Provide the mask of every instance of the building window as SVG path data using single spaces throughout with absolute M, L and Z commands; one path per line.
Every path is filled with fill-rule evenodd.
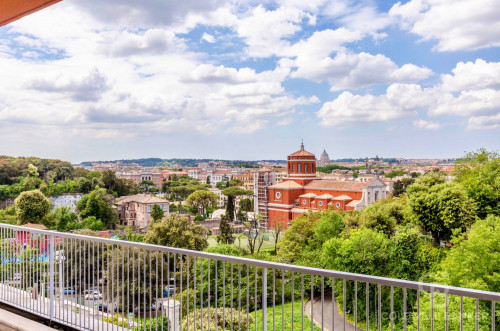
M 340 203 L 338 202 L 335 204 L 336 208 L 340 208 Z
M 321 201 L 320 200 L 318 204 L 320 207 L 323 206 L 323 202 Z
M 301 165 L 299 162 L 298 167 L 298 173 L 301 173 Z
M 295 173 L 295 164 L 293 164 L 292 167 L 292 172 Z
M 279 199 L 281 198 L 281 193 L 280 192 L 276 192 L 276 198 Z
M 308 166 L 306 163 L 304 166 L 305 169 L 305 173 L 308 173 Z
M 306 205 L 307 201 L 305 199 L 302 201 L 303 205 Z

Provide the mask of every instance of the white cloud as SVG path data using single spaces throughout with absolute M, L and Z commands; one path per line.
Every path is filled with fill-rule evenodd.
M 496 129 L 500 128 L 500 113 L 497 113 L 499 114 L 488 116 L 474 116 L 469 119 L 467 129 L 470 130 Z
M 495 128 L 500 110 L 500 80 L 497 75 L 499 63 L 489 62 L 479 59 L 474 62 L 460 63 L 452 70 L 452 74 L 441 75 L 441 81 L 434 86 L 423 89 L 419 84 L 393 84 L 387 88 L 386 93 L 378 96 L 369 94 L 363 95 L 356 95 L 345 92 L 335 99 L 325 103 L 317 114 L 323 126 L 334 126 L 339 127 L 351 125 L 355 123 L 388 122 L 414 116 L 420 111 L 426 111 L 428 115 L 433 117 L 444 116 L 463 116 L 470 117 L 468 128 L 472 130 L 480 128 Z M 413 123 L 416 127 L 431 129 L 440 129 L 439 123 L 416 119 Z
M 215 37 L 212 35 L 205 32 L 202 36 L 201 39 L 203 41 L 205 41 L 209 43 L 215 43 L 216 41 Z
M 239 19 L 237 29 L 238 35 L 243 38 L 248 46 L 245 52 L 252 57 L 268 57 L 274 55 L 282 55 L 285 50 L 290 46 L 290 42 L 283 39 L 292 36 L 297 32 L 301 30 L 300 24 L 305 16 L 305 12 L 294 7 L 285 6 L 272 10 L 267 10 L 262 6 L 258 6 L 251 11 L 250 14 Z
M 448 93 L 440 95 L 438 102 L 429 109 L 429 114 L 432 116 L 445 115 L 450 115 L 467 116 L 475 114 L 482 114 L 500 111 L 500 90 L 486 89 L 473 91 L 469 90 L 460 92 L 458 96 Z
M 135 33 L 128 31 L 117 31 L 117 30 L 98 33 L 102 40 L 99 40 L 98 49 L 100 51 L 107 55 L 115 57 L 150 54 L 164 54 L 169 51 L 174 50 L 178 51 L 184 49 L 185 45 L 181 39 L 176 38 L 175 33 L 171 31 L 155 28 L 146 30 L 144 33 Z
M 442 127 L 440 123 L 423 120 L 415 120 L 417 121 L 413 121 L 413 125 L 418 128 L 424 129 L 428 129 L 433 130 L 439 129 Z
M 447 92 L 450 92 L 466 90 L 475 90 L 492 88 L 493 89 L 500 89 L 500 62 L 487 62 L 481 59 L 476 59 L 476 62 L 459 62 L 452 71 L 453 75 L 447 74 L 441 76 L 442 84 L 442 89 Z
M 212 12 L 225 5 L 226 1 L 220 0 L 199 1 L 197 0 L 183 0 L 182 5 L 175 1 L 141 0 L 140 4 L 134 1 L 114 0 L 101 1 L 99 0 L 77 0 L 72 3 L 82 12 L 86 12 L 104 24 L 111 26 L 138 26 L 145 27 L 166 26 L 178 24 L 183 21 L 189 15 L 202 15 Z
M 381 54 L 373 55 L 364 52 L 357 54 L 340 52 L 333 58 L 327 57 L 313 61 L 307 57 L 302 58 L 299 56 L 295 63 L 297 70 L 292 73 L 292 77 L 298 77 L 310 79 L 317 81 L 327 80 L 331 87 L 331 91 L 347 89 L 354 89 L 373 85 L 400 82 L 410 83 L 419 81 L 427 78 L 433 73 L 430 69 L 423 67 L 419 67 L 412 64 L 406 64 L 400 67 L 387 57 Z
M 438 40 L 435 50 L 442 51 L 474 50 L 500 45 L 500 2 L 496 0 L 412 0 L 404 4 L 398 2 L 390 10 L 389 14 L 400 19 L 402 23 L 402 27 L 422 37 L 422 40 Z
M 356 124 L 361 125 L 365 123 L 381 122 L 385 122 L 408 118 L 415 116 L 422 104 L 414 102 L 406 102 L 409 100 L 424 100 L 423 94 L 425 93 L 420 86 L 413 84 L 394 84 L 388 87 L 385 95 L 378 96 L 370 95 L 355 95 L 349 92 L 344 92 L 332 101 L 325 103 L 317 113 L 317 115 L 321 120 L 320 124 L 327 127 L 344 127 L 351 126 Z

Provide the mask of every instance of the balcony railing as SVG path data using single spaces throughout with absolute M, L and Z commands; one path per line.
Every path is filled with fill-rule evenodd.
M 311 268 L 202 252 L 73 234 L 39 230 L 0 223 L 1 262 L 0 279 L 0 301 L 54 321 L 82 330 L 322 330 L 495 330 L 496 319 L 495 302 L 500 301 L 500 293 Z

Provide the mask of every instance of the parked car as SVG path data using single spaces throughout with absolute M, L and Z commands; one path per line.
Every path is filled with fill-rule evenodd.
M 93 291 L 93 292 L 86 294 L 85 295 L 85 300 L 101 300 L 102 298 L 102 297 L 101 293 L 97 291 Z
M 63 294 L 75 294 L 76 292 L 74 287 L 68 287 L 63 289 Z

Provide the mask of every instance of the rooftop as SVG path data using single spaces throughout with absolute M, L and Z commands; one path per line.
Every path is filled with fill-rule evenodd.
M 168 203 L 169 201 L 165 199 L 154 196 L 150 194 L 135 194 L 137 195 L 127 196 L 121 197 L 117 199 L 116 204 L 121 204 L 129 202 L 148 203 Z

